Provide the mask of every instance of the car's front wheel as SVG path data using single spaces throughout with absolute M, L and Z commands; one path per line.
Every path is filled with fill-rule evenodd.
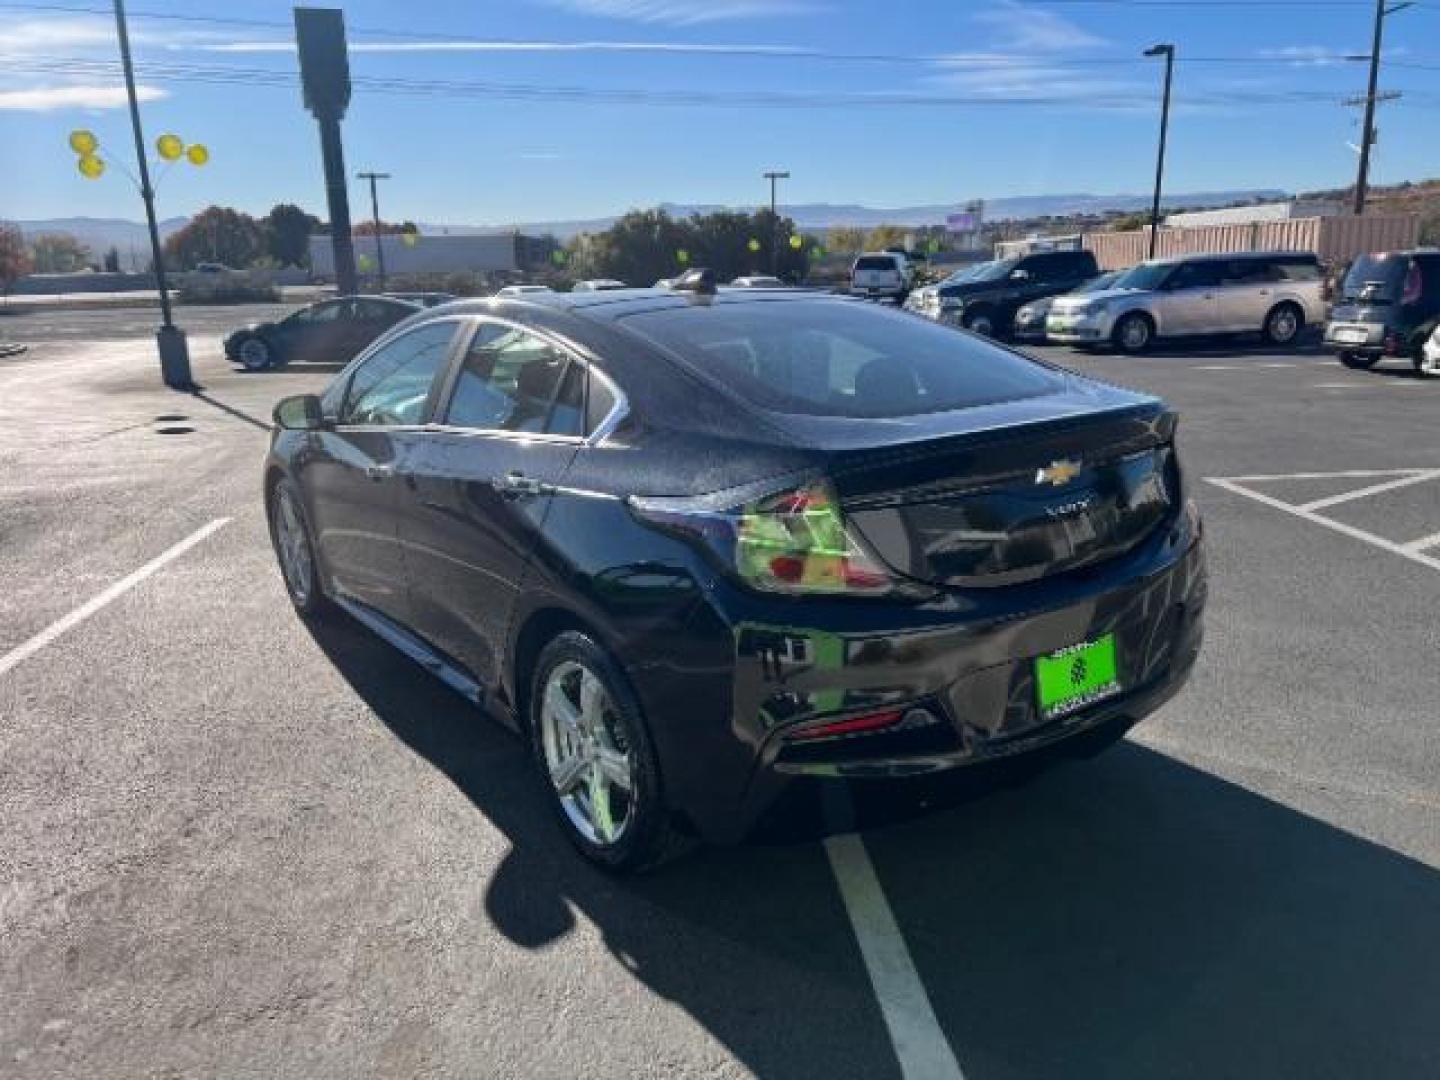
M 676 853 L 680 845 L 664 797 L 657 757 L 637 699 L 613 659 L 587 635 L 575 631 L 561 633 L 541 652 L 534 669 L 529 705 L 533 750 L 563 831 L 585 857 L 613 871 L 635 871 L 654 865 Z
M 281 479 L 273 487 L 267 507 L 271 536 L 288 595 L 293 605 L 302 616 L 315 618 L 327 613 L 330 606 L 321 586 L 313 538 L 298 490 L 289 479 Z
M 996 337 L 996 325 L 992 313 L 983 311 L 967 313 L 963 318 L 962 326 L 967 330 L 985 337 Z
M 1154 325 L 1148 316 L 1139 312 L 1132 312 L 1123 316 L 1116 325 L 1113 332 L 1113 339 L 1116 346 L 1127 353 L 1139 353 L 1148 348 L 1154 337 Z
M 242 339 L 236 347 L 236 357 L 241 366 L 248 371 L 260 371 L 272 367 L 276 360 L 276 352 L 267 340 L 257 334 L 251 334 Z

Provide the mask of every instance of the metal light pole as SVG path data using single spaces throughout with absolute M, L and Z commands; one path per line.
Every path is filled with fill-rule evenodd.
M 1386 17 L 1413 5 L 1412 0 L 1387 5 L 1386 0 L 1376 0 L 1372 48 L 1370 54 L 1368 89 L 1364 102 L 1365 108 L 1355 195 L 1354 213 L 1358 216 L 1363 214 L 1368 190 L 1371 150 L 1376 137 L 1374 125 L 1375 107 L 1379 98 L 1377 91 L 1382 49 L 1384 26 Z
M 1166 61 L 1159 142 L 1151 219 L 1151 230 L 1148 258 L 1155 258 L 1157 251 L 1159 224 L 1170 107 L 1175 49 L 1174 44 L 1160 44 L 1144 51 L 1144 57 L 1164 56 Z
M 791 174 L 787 171 L 767 171 L 762 174 L 770 183 L 770 209 L 772 214 L 770 244 L 770 267 L 772 276 L 778 274 L 778 226 L 777 203 L 777 181 L 781 179 L 789 179 Z
M 152 257 L 162 311 L 162 326 L 156 333 L 161 364 L 162 378 L 167 386 L 177 389 L 190 389 L 193 385 L 185 333 L 174 326 L 154 203 L 154 192 L 151 184 L 133 71 L 123 0 L 113 0 L 121 58 L 136 148 L 141 194 L 145 207 L 152 250 Z
M 369 180 L 372 203 L 372 218 L 378 267 L 379 291 L 383 292 L 385 287 L 386 272 L 383 245 L 381 234 L 381 222 L 378 206 L 377 180 L 392 178 L 390 173 L 362 172 L 357 173 L 357 178 Z

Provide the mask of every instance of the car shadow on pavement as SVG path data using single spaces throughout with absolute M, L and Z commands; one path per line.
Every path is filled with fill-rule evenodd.
M 1028 784 L 866 835 L 867 847 L 943 1029 L 969 1077 L 1345 1076 L 1440 1076 L 1440 874 L 1431 868 L 1159 753 L 1126 741 L 1087 763 L 1060 766 Z M 395 736 L 448 777 L 513 844 L 486 889 L 486 915 L 507 939 L 530 950 L 553 946 L 576 928 L 577 912 L 598 929 L 612 955 L 647 989 L 682 1008 L 758 1076 L 894 1077 L 898 1070 L 822 849 L 811 843 L 706 849 L 643 878 L 619 880 L 593 870 L 568 848 L 521 742 L 358 626 L 341 618 L 312 632 L 332 663 Z

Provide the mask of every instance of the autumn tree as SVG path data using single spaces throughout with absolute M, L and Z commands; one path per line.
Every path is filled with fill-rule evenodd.
M 829 251 L 837 253 L 857 253 L 865 249 L 865 235 L 862 229 L 850 226 L 835 226 L 828 230 L 826 236 L 826 245 Z
M 866 238 L 865 249 L 872 251 L 882 251 L 889 248 L 904 246 L 907 230 L 900 226 L 888 225 L 881 225 L 871 229 Z
M 30 272 L 30 259 L 23 236 L 18 228 L 0 222 L 0 294 L 7 295 L 15 282 Z
M 72 273 L 86 268 L 90 251 L 73 236 L 67 233 L 41 233 L 33 237 L 30 244 L 30 255 L 35 273 Z
M 183 228 L 169 237 L 164 246 L 167 265 L 177 269 L 192 269 L 200 262 L 216 262 L 238 269 L 247 268 L 266 252 L 264 231 L 260 223 L 252 216 L 228 207 L 210 206 L 197 215 Z

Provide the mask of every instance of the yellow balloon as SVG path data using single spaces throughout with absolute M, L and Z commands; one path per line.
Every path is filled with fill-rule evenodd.
M 803 238 L 799 235 L 792 235 L 789 240 L 789 243 L 792 249 L 799 250 L 803 247 Z
M 69 146 L 79 155 L 93 155 L 98 146 L 98 141 L 93 132 L 85 129 L 78 129 L 71 132 L 69 136 Z
M 78 159 L 77 166 L 79 172 L 88 179 L 99 179 L 105 170 L 105 164 L 102 159 L 92 154 L 84 154 Z
M 747 246 L 748 250 L 754 253 L 759 251 L 761 247 L 760 242 L 756 239 L 753 238 L 748 241 Z
M 176 135 L 167 133 L 158 137 L 156 141 L 156 148 L 161 158 L 167 161 L 176 161 L 184 152 L 184 145 L 181 139 Z
M 683 265 L 688 264 L 690 260 L 690 253 L 684 249 L 679 249 L 676 253 L 676 258 L 679 263 Z
M 207 147 L 202 144 L 192 144 L 185 150 L 185 156 L 192 165 L 199 166 L 203 166 L 209 161 L 210 155 Z

